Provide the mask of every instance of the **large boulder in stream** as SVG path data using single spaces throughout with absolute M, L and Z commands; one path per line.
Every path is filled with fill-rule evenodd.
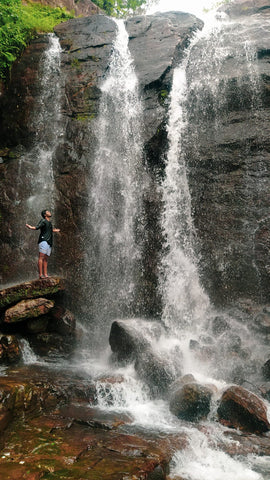
M 220 404 L 217 411 L 220 422 L 226 425 L 234 428 L 238 428 L 243 431 L 253 433 L 261 433 L 269 431 L 270 425 L 267 416 L 267 410 L 266 406 L 262 400 L 254 394 L 244 388 L 237 386 L 230 386 L 223 394 L 220 401 Z
M 149 348 L 151 341 L 158 340 L 163 332 L 163 327 L 158 321 L 149 321 L 138 318 L 133 319 L 121 320 L 117 320 L 112 323 L 110 332 L 109 341 L 112 350 L 119 361 L 127 360 L 130 361 L 134 360 L 139 354 Z
M 160 355 L 154 352 L 149 348 L 143 352 L 139 353 L 135 362 L 135 369 L 140 379 L 142 379 L 148 386 L 153 396 L 157 396 L 166 394 L 170 385 L 175 378 L 175 372 L 172 364 L 165 359 Z
M 135 369 L 138 375 L 148 386 L 151 392 L 154 396 L 166 393 L 171 383 L 175 378 L 175 367 L 165 358 L 153 348 L 153 344 L 159 340 L 164 331 L 162 325 L 156 321 L 148 321 L 140 319 L 130 319 L 126 320 L 118 320 L 113 322 L 110 333 L 109 342 L 115 358 L 119 362 L 134 362 Z
M 211 399 L 213 392 L 209 387 L 193 382 L 184 384 L 178 389 L 172 393 L 170 400 L 170 411 L 179 418 L 183 420 L 190 421 L 198 421 L 204 418 L 206 418 L 210 411 L 210 407 Z

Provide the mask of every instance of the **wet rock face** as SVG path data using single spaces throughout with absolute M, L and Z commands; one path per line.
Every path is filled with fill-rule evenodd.
M 147 321 L 140 319 L 131 319 L 127 320 L 119 320 L 112 323 L 109 341 L 115 360 L 121 363 L 131 363 L 135 361 L 134 367 L 140 379 L 144 381 L 149 388 L 150 392 L 154 397 L 167 394 L 169 386 L 175 378 L 175 370 L 168 360 L 153 349 L 152 345 L 153 341 L 158 341 L 161 336 L 164 332 L 162 326 L 158 322 L 152 321 Z
M 59 38 L 62 50 L 61 74 L 62 86 L 62 103 L 61 112 L 65 135 L 59 139 L 59 144 L 54 156 L 54 172 L 56 188 L 55 226 L 61 227 L 61 236 L 55 244 L 55 252 L 50 261 L 56 272 L 68 272 L 68 282 L 72 283 L 73 298 L 80 298 L 82 291 L 84 260 L 84 245 L 89 244 L 90 233 L 85 233 L 88 202 L 88 179 L 92 177 L 92 167 L 98 136 L 96 125 L 101 92 L 100 85 L 107 71 L 117 26 L 114 20 L 103 15 L 94 15 L 90 17 L 71 20 L 56 27 L 55 32 Z M 145 235 L 145 282 L 140 294 L 145 296 L 146 310 L 157 310 L 155 293 L 157 262 L 157 251 L 160 247 L 160 229 L 158 224 L 160 212 L 160 196 L 156 189 L 155 174 L 163 167 L 163 153 L 167 142 L 166 121 L 169 94 L 172 78 L 172 68 L 183 52 L 193 31 L 202 27 L 202 23 L 192 15 L 173 13 L 148 17 L 137 17 L 127 20 L 126 25 L 130 38 L 130 48 L 139 82 L 140 91 L 144 107 L 144 119 L 142 127 L 144 146 L 144 160 L 150 168 L 151 181 L 144 197 L 145 219 L 148 230 Z M 25 151 L 31 143 L 32 133 L 29 124 L 39 87 L 35 82 L 41 50 L 48 45 L 47 36 L 41 36 L 25 53 L 12 70 L 12 83 L 0 100 L 2 107 L 4 129 L 0 134 L 0 147 L 2 159 L 0 174 L 4 179 L 5 188 L 0 194 L 2 206 L 2 235 L 3 247 L 0 253 L 0 262 L 3 266 L 2 283 L 17 280 L 19 276 L 23 279 L 26 271 L 34 271 L 34 265 L 29 266 L 22 244 L 31 242 L 22 232 L 26 221 L 23 217 L 24 212 L 16 198 L 27 200 L 23 180 L 14 185 L 14 178 L 19 179 L 19 160 L 21 153 L 18 146 Z M 91 289 L 91 285 L 87 285 L 87 294 Z M 21 82 L 27 72 L 26 80 Z
M 172 79 L 172 68 L 180 61 L 193 33 L 203 27 L 203 22 L 194 16 L 183 12 L 170 12 L 162 14 L 157 14 L 150 16 L 140 16 L 128 19 L 125 25 L 129 35 L 129 48 L 134 61 L 135 70 L 142 90 L 144 109 L 144 126 L 142 134 L 144 139 L 147 161 L 154 170 L 163 168 L 163 157 L 166 146 L 166 120 L 165 115 Z
M 227 30 L 223 26 L 216 41 L 220 42 L 217 49 L 210 41 L 202 41 L 192 50 L 191 63 L 188 69 L 188 81 L 190 85 L 190 93 L 187 104 L 190 125 L 185 135 L 186 154 L 195 224 L 198 233 L 200 254 L 202 254 L 201 269 L 206 288 L 215 303 L 226 304 L 243 297 L 249 297 L 258 302 L 267 301 L 270 293 L 269 247 L 270 243 L 269 204 L 269 151 L 269 81 L 270 77 L 269 58 L 269 16 L 258 13 L 248 17 L 240 16 Z M 200 87 L 196 88 L 196 72 L 199 67 L 198 63 L 203 57 L 206 45 L 209 59 L 205 69 L 201 71 Z M 207 79 L 207 71 L 212 67 L 216 85 Z M 230 40 L 239 34 L 237 46 Z M 193 82 L 191 76 L 192 65 L 194 65 Z
M 270 15 L 270 4 L 269 0 L 235 0 L 228 5 L 224 5 L 218 9 L 222 12 L 224 12 L 233 18 L 238 17 L 243 15 L 247 16 L 258 13 L 265 15 Z
M 173 393 L 170 402 L 170 411 L 179 418 L 184 420 L 191 421 L 198 421 L 202 419 L 202 418 L 206 418 L 210 411 L 210 403 L 212 395 L 211 391 L 208 387 L 195 383 L 187 383 Z
M 264 403 L 257 396 L 241 387 L 232 386 L 223 393 L 217 413 L 219 417 L 220 422 L 228 426 L 252 433 L 260 433 L 269 431 L 270 426 L 267 417 L 267 409 Z

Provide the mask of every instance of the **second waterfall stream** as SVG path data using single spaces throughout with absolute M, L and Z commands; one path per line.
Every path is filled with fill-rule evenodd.
M 126 366 L 117 365 L 112 362 L 108 339 L 109 329 L 113 320 L 131 317 L 142 260 L 142 252 L 137 229 L 143 214 L 142 197 L 149 180 L 143 165 L 142 142 L 140 132 L 142 125 L 142 111 L 137 79 L 128 46 L 128 37 L 123 21 L 117 21 L 118 32 L 114 44 L 109 68 L 101 89 L 102 95 L 98 119 L 98 145 L 93 175 L 89 183 L 90 231 L 95 239 L 94 254 L 88 260 L 96 279 L 93 305 L 94 327 L 91 335 L 97 350 L 94 358 L 87 349 L 80 353 L 79 368 L 96 377 L 99 408 L 111 411 L 126 412 L 132 419 L 131 428 L 143 428 L 145 432 L 184 432 L 188 440 L 186 450 L 176 452 L 171 467 L 171 478 L 182 476 L 190 480 L 266 480 L 269 473 L 268 465 L 262 465 L 256 456 L 248 456 L 248 462 L 240 457 L 234 458 L 219 450 L 218 446 L 221 442 L 230 444 L 230 440 L 223 437 L 223 427 L 215 422 L 216 400 L 230 378 L 234 366 L 223 342 L 219 346 L 208 327 L 216 315 L 201 284 L 198 266 L 196 232 L 193 224 L 186 158 L 187 141 L 182 142 L 190 127 L 187 108 L 190 91 L 200 87 L 198 68 L 205 69 L 202 85 L 218 98 L 216 112 L 222 102 L 215 75 L 207 75 L 209 69 L 217 73 L 222 69 L 222 50 L 225 56 L 230 54 L 219 39 L 225 38 L 232 27 L 225 22 L 206 28 L 194 38 L 181 65 L 175 69 L 171 95 L 167 130 L 168 136 L 168 150 L 166 156 L 164 178 L 160 185 L 163 209 L 161 217 L 161 226 L 164 244 L 159 273 L 159 287 L 163 308 L 162 322 L 165 333 L 157 340 L 138 318 L 132 319 L 138 326 L 141 334 L 150 341 L 153 351 L 170 363 L 173 372 L 177 372 L 181 363 L 181 374 L 191 374 L 202 384 L 211 384 L 217 394 L 213 396 L 211 412 L 201 431 L 195 426 L 182 422 L 170 413 L 167 399 L 152 396 L 148 385 L 138 377 L 133 364 Z M 205 358 L 200 357 L 190 345 L 205 341 Z M 250 79 L 254 80 L 255 58 L 246 54 L 246 61 L 250 62 Z M 242 336 L 242 341 L 254 346 L 256 341 L 246 329 Z M 193 54 L 199 49 L 198 45 L 204 45 L 199 58 L 208 58 L 203 65 Z M 231 319 L 232 330 L 236 335 L 240 328 L 237 319 Z M 247 53 L 247 45 L 242 38 L 240 47 Z M 107 382 L 106 378 L 113 377 L 120 381 Z M 200 128 L 197 124 L 192 141 Z M 257 359 L 250 358 L 250 365 Z M 219 128 L 217 117 L 215 128 Z M 210 54 L 209 47 L 214 49 Z

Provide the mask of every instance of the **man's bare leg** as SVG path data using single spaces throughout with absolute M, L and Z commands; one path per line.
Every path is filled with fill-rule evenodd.
M 48 256 L 46 255 L 44 255 L 43 264 L 43 275 L 46 277 L 48 277 L 47 271 L 48 263 Z
M 46 254 L 39 252 L 38 265 L 39 278 L 43 278 L 45 275 L 45 269 L 46 267 L 46 276 L 47 274 L 47 263 L 46 261 L 46 266 L 45 268 L 44 265 L 44 261 L 46 256 L 48 258 Z

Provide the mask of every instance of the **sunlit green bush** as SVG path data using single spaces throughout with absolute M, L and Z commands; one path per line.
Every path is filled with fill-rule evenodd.
M 102 9 L 104 10 L 107 15 L 115 16 L 119 17 L 134 13 L 138 8 L 151 2 L 153 0 L 91 0 L 96 4 Z
M 74 15 L 61 8 L 53 8 L 30 2 L 26 5 L 22 5 L 21 0 L 1 0 L 0 7 L 0 77 L 5 78 L 9 71 L 11 65 L 20 54 L 29 41 L 39 32 L 48 32 L 52 31 L 54 26 L 61 22 L 73 17 Z

